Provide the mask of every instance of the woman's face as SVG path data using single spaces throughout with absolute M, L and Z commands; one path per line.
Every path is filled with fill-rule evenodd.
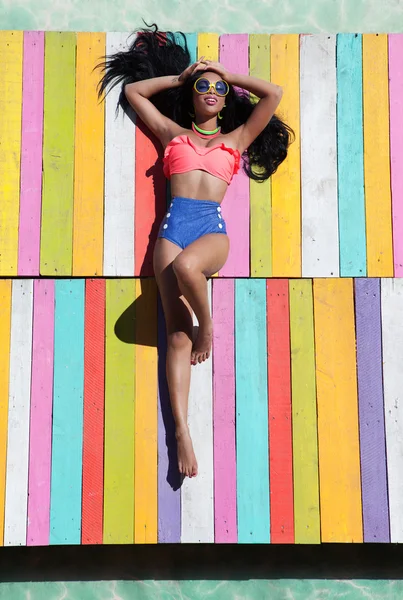
M 217 95 L 213 87 L 207 94 L 200 94 L 193 88 L 193 104 L 196 117 L 200 120 L 206 120 L 216 116 L 223 109 L 225 102 L 225 97 Z M 200 72 L 200 77 L 208 79 L 212 84 L 222 79 L 218 74 L 211 72 Z

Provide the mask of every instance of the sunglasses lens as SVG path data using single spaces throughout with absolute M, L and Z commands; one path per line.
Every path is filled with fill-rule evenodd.
M 195 85 L 196 89 L 199 93 L 205 93 L 209 90 L 210 86 L 210 82 L 206 79 L 199 79 L 196 83 Z
M 217 94 L 222 96 L 227 94 L 228 90 L 228 86 L 226 82 L 224 81 L 218 81 L 215 86 Z

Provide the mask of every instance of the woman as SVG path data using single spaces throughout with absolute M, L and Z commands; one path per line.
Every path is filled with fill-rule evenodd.
M 246 158 L 243 167 L 248 176 L 259 181 L 266 180 L 286 157 L 292 130 L 273 114 L 282 97 L 281 87 L 256 78 L 228 72 L 220 63 L 201 58 L 192 65 L 184 34 L 182 44 L 176 43 L 173 33 L 162 34 L 154 24 L 150 29 L 140 30 L 128 51 L 109 56 L 102 65 L 104 72 L 100 85 L 100 94 L 119 83 L 123 84 L 120 104 L 125 109 L 129 103 L 137 114 L 160 141 L 164 149 L 164 173 L 171 181 L 172 201 L 160 228 L 154 251 L 154 270 L 166 320 L 168 345 L 166 371 L 176 431 L 179 472 L 190 477 L 197 475 L 197 464 L 187 423 L 191 367 L 208 359 L 211 351 L 213 326 L 208 303 L 207 279 L 222 268 L 228 256 L 229 242 L 220 205 L 228 187 L 239 168 L 241 155 Z M 199 321 L 198 335 L 193 343 L 192 310 Z M 235 92 L 233 85 L 253 94 L 259 99 L 257 103 L 251 101 L 248 94 Z

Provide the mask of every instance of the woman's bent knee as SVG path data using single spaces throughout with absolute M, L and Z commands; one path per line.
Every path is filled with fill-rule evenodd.
M 191 338 L 189 334 L 183 331 L 175 331 L 168 334 L 168 346 L 177 351 L 190 350 L 192 346 L 192 342 Z
M 196 261 L 192 257 L 188 255 L 184 255 L 184 257 L 182 252 L 175 259 L 172 264 L 173 270 L 178 279 L 185 285 L 193 281 L 194 278 L 197 273 L 197 268 Z

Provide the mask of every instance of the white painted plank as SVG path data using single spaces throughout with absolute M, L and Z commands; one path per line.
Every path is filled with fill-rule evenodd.
M 104 229 L 104 255 L 103 276 L 134 276 L 134 226 L 135 192 L 135 111 L 130 111 L 131 119 L 120 110 L 116 118 L 116 107 L 120 92 L 120 86 L 116 86 L 106 97 L 105 118 L 105 196 Z M 109 55 L 127 48 L 128 33 L 107 33 L 106 40 L 106 54 Z
M 12 291 L 9 395 L 6 483 L 4 546 L 26 545 L 28 489 L 29 435 L 32 343 L 33 287 L 33 279 L 13 280 Z
M 302 214 L 302 277 L 339 277 L 338 207 L 337 190 L 337 149 L 336 126 L 336 35 L 302 35 L 300 41 L 301 163 Z
M 198 476 L 191 479 L 185 477 L 181 490 L 181 541 L 187 543 L 205 543 L 214 542 L 213 484 L 213 442 L 212 383 L 212 354 L 209 359 L 200 365 L 192 366 L 189 405 L 188 421 L 198 465 Z M 211 311 L 211 279 L 208 284 L 209 301 Z M 196 317 L 194 317 L 194 325 L 198 324 Z
M 389 279 L 381 279 L 382 340 L 384 396 L 388 479 L 391 543 L 403 543 L 403 398 L 403 279 Z

